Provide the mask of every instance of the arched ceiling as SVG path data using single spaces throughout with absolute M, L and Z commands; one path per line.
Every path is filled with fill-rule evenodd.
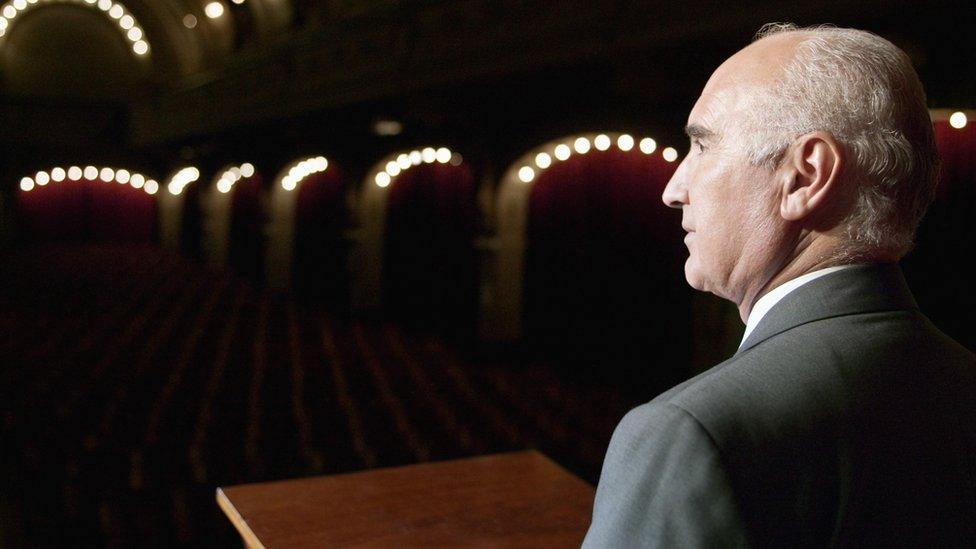
M 158 93 L 192 84 L 195 76 L 218 67 L 238 49 L 287 29 L 293 17 L 291 0 L 0 0 L 0 82 L 3 95 L 20 99 L 114 102 L 130 102 Z M 207 16 L 207 5 L 218 3 L 222 13 L 215 17 Z

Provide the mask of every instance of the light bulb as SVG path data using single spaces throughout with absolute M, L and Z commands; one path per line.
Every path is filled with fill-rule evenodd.
M 619 149 L 626 152 L 632 150 L 634 145 L 634 141 L 633 137 L 628 134 L 623 134 L 618 137 L 617 141 L 617 145 Z
M 563 161 L 568 159 L 571 154 L 571 150 L 569 146 L 564 144 L 561 144 L 556 147 L 555 146 L 554 155 L 558 160 Z
M 640 140 L 639 146 L 640 150 L 645 154 L 649 154 L 653 153 L 656 149 L 657 145 L 655 140 L 651 138 L 644 138 Z
M 548 153 L 541 152 L 536 155 L 535 160 L 536 165 L 540 168 L 543 169 L 550 167 L 552 159 Z

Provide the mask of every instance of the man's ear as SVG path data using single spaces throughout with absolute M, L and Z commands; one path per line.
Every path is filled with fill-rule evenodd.
M 798 137 L 788 151 L 783 166 L 785 170 L 781 198 L 780 213 L 783 218 L 790 221 L 797 221 L 805 218 L 824 206 L 831 198 L 839 195 L 838 181 L 844 162 L 844 151 L 832 135 L 821 130 Z

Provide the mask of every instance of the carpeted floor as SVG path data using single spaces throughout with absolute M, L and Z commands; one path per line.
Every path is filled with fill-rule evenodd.
M 5 253 L 0 258 L 0 489 L 0 541 L 15 546 L 108 546 L 239 545 L 239 539 L 213 501 L 216 486 L 343 472 L 535 447 L 592 483 L 596 482 L 602 457 L 616 421 L 639 400 L 610 385 L 565 375 L 543 363 L 508 355 L 478 353 L 436 335 L 416 332 L 386 321 L 341 318 L 294 298 L 257 291 L 238 278 L 151 248 L 91 247 Z

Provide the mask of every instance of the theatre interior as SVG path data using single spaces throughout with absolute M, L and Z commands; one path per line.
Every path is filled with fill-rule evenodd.
M 689 147 L 682 126 L 710 72 L 771 20 L 867 28 L 906 50 L 924 82 L 943 165 L 938 194 L 902 267 L 922 309 L 947 335 L 976 350 L 972 258 L 976 253 L 976 59 L 966 2 L 823 2 L 805 5 L 767 0 L 723 2 L 470 0 L 0 0 L 0 547 L 240 546 L 244 519 L 236 524 L 216 496 L 218 488 L 315 478 L 451 463 L 453 473 L 430 474 L 429 483 L 473 481 L 478 456 L 533 454 L 592 496 L 613 428 L 629 409 L 734 354 L 744 329 L 735 306 L 686 286 L 680 212 L 664 206 L 660 194 Z M 527 504 L 521 513 L 522 542 L 552 540 Z M 417 505 L 445 509 L 451 496 L 414 489 Z M 394 521 L 392 508 L 374 502 L 363 520 Z M 588 508 L 565 521 L 572 532 L 586 531 Z M 306 519 L 282 522 L 300 540 Z M 310 520 L 335 520 L 334 510 L 307 513 Z M 512 491 L 512 504 L 545 490 Z M 448 546 L 490 523 L 460 532 Z M 370 542 L 361 531 L 350 543 Z

